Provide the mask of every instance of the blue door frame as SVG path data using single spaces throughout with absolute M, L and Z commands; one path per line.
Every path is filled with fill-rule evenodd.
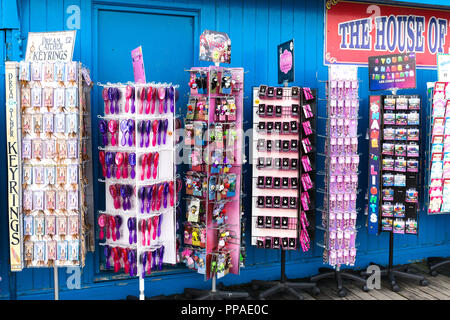
M 224 1 L 185 0 L 171 1 L 156 1 L 134 0 L 130 1 L 52 0 L 43 1 L 35 0 L 1 0 L 2 18 L 0 29 L 1 45 L 0 58 L 21 61 L 28 32 L 67 30 L 67 19 L 74 13 L 66 11 L 71 4 L 80 7 L 81 28 L 77 32 L 74 59 L 81 61 L 91 69 L 94 81 L 98 75 L 98 36 L 98 11 L 104 10 L 187 16 L 194 20 L 194 51 L 191 64 L 198 66 L 209 65 L 198 60 L 198 39 L 203 28 L 227 32 L 232 40 L 232 67 L 242 66 L 248 72 L 245 76 L 245 103 L 244 116 L 247 121 L 246 129 L 252 126 L 251 88 L 262 83 L 276 84 L 276 45 L 291 38 L 296 38 L 296 84 L 318 88 L 320 98 L 325 98 L 322 80 L 327 80 L 327 68 L 322 65 L 324 7 L 322 2 L 315 0 L 287 0 L 277 3 L 268 0 Z M 5 179 L 0 185 L 1 214 L 0 219 L 0 299 L 52 299 L 52 272 L 48 270 L 25 270 L 12 276 L 9 271 L 8 234 L 6 207 L 6 183 Z M 81 290 L 68 290 L 65 285 L 67 276 L 64 270 L 60 270 L 61 299 L 118 299 L 130 294 L 137 295 L 137 280 L 102 272 L 99 267 L 100 257 L 98 249 L 94 254 L 89 253 L 82 271 Z M 420 236 L 396 236 L 396 248 L 395 263 L 403 263 L 435 255 L 450 256 L 450 216 L 428 216 L 422 212 L 419 220 Z M 246 239 L 248 257 L 247 264 L 240 276 L 230 275 L 222 279 L 225 285 L 247 282 L 253 279 L 276 279 L 279 275 L 279 252 L 272 250 L 261 250 L 250 246 L 250 197 L 244 201 L 247 222 Z M 206 288 L 210 286 L 201 276 L 184 268 L 162 272 L 146 279 L 146 296 L 180 292 L 186 287 Z M 388 235 L 369 236 L 364 228 L 365 216 L 361 214 L 358 221 L 362 227 L 358 235 L 359 248 L 356 268 L 365 268 L 370 261 L 382 263 L 387 261 Z M 316 273 L 321 265 L 322 248 L 313 245 L 309 253 L 289 252 L 286 270 L 289 277 L 305 277 Z M 426 81 L 435 81 L 436 70 L 419 70 L 417 80 L 418 88 L 404 93 L 418 93 L 426 101 Z M 361 106 L 368 105 L 367 68 L 361 67 L 357 73 L 363 81 L 360 88 Z M 0 103 L 4 106 L 4 66 L 2 63 L 0 79 Z M 365 189 L 367 185 L 367 168 L 361 165 L 360 188 Z M 100 186 L 95 186 L 95 209 L 101 209 L 99 204 L 103 202 Z M 367 127 L 367 110 L 361 107 L 360 133 Z M 93 142 L 94 154 L 97 148 L 96 115 L 93 113 Z M 363 154 L 362 165 L 367 159 L 367 141 L 361 138 L 360 149 Z M 0 157 L 1 170 L 6 178 L 6 152 L 1 152 Z M 0 112 L 0 130 L 5 130 L 5 114 Z M 92 101 L 96 104 L 100 100 L 98 90 L 94 88 Z M 95 181 L 99 174 L 98 165 L 93 155 Z M 250 194 L 251 181 L 248 177 L 245 181 L 247 188 L 246 194 Z M 325 116 L 325 110 L 323 105 L 319 105 L 319 116 Z M 6 142 L 3 137 L 0 141 L 0 149 L 5 150 Z M 442 5 L 442 1 L 435 0 L 431 4 Z M 359 206 L 364 206 L 364 199 L 359 199 Z M 251 171 L 250 165 L 245 165 L 244 170 Z M 318 238 L 323 236 L 321 232 L 316 232 Z M 21 49 L 19 39 L 24 39 Z M 321 221 L 318 213 L 316 223 Z M 145 60 L 146 66 L 152 63 Z

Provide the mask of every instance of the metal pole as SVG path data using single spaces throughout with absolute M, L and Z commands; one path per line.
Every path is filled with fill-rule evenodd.
M 286 253 L 284 249 L 281 249 L 281 281 L 283 284 L 286 280 L 285 269 L 286 256 L 285 258 Z
M 214 275 L 212 279 L 212 290 L 210 291 L 215 292 L 216 292 L 216 275 Z
M 390 272 L 393 266 L 393 249 L 394 243 L 393 245 L 394 240 L 393 236 L 393 232 L 391 230 L 390 234 L 389 243 L 389 264 L 388 269 L 389 267 L 389 272 Z
M 145 287 L 144 278 L 142 276 L 142 271 L 140 271 L 139 278 L 139 286 L 140 294 L 139 299 L 141 300 L 145 300 L 145 292 L 144 294 Z
M 58 272 L 58 268 L 55 263 L 54 268 L 54 300 L 59 300 L 59 289 Z

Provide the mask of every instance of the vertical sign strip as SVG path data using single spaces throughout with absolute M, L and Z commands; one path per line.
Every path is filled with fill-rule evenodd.
M 20 173 L 20 148 L 19 144 L 20 138 L 20 134 L 18 126 L 18 116 L 20 105 L 18 102 L 18 66 L 17 62 L 5 62 L 6 106 L 5 104 L 6 118 L 7 162 L 8 162 L 8 205 L 9 227 L 10 261 L 11 271 L 20 271 L 23 269 L 22 250 L 22 231 L 20 219 L 21 201 L 21 191 L 20 189 L 21 181 L 19 181 Z
M 380 165 L 380 142 L 381 106 L 380 102 L 381 100 L 381 96 L 370 96 L 369 121 L 369 189 L 368 193 L 369 198 L 368 211 L 369 216 L 368 219 L 368 230 L 369 234 L 378 234 L 379 206 L 379 199 L 380 195 L 379 191 L 380 187 L 379 177 Z

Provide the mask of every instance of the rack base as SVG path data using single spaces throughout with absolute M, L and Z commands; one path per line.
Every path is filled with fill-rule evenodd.
M 438 269 L 445 266 L 450 266 L 450 258 L 434 257 L 430 257 L 428 258 L 427 259 L 427 264 L 430 270 L 430 275 L 435 276 L 439 275 L 438 274 L 437 268 Z
M 315 283 L 305 283 L 285 281 L 282 280 L 278 281 L 272 281 L 252 280 L 252 289 L 256 290 L 259 287 L 271 287 L 259 294 L 259 299 L 264 300 L 265 298 L 281 292 L 287 292 L 291 294 L 301 301 L 305 298 L 297 291 L 294 289 L 312 289 L 313 295 L 318 295 L 320 292 L 319 288 L 317 287 Z
M 311 282 L 316 282 L 323 279 L 335 279 L 336 281 L 338 292 L 337 292 L 339 297 L 345 297 L 348 293 L 347 289 L 343 285 L 343 279 L 347 279 L 355 281 L 362 284 L 362 290 L 366 292 L 369 290 L 366 284 L 366 279 L 349 272 L 350 271 L 328 268 L 319 268 L 319 274 L 310 278 Z
M 396 292 L 400 291 L 400 287 L 398 285 L 396 281 L 397 278 L 418 281 L 421 286 L 427 286 L 428 282 L 424 276 L 417 274 L 413 273 L 414 270 L 419 271 L 417 269 L 409 265 L 403 265 L 387 268 L 375 263 L 370 263 L 370 265 L 374 265 L 380 267 L 380 276 L 388 278 L 392 291 Z M 364 271 L 360 273 L 363 276 L 367 276 L 371 275 Z
M 186 288 L 184 291 L 184 294 L 189 297 L 196 297 L 195 300 L 214 300 L 237 299 L 241 299 L 248 298 L 249 294 L 245 292 L 236 292 L 217 290 L 216 291 L 210 290 L 206 290 L 190 288 Z
M 288 292 L 295 296 L 297 299 L 302 300 L 305 298 L 298 292 L 294 289 L 312 289 L 312 294 L 316 295 L 320 294 L 320 290 L 315 283 L 308 283 L 292 282 L 288 281 L 285 274 L 286 254 L 285 250 L 281 249 L 281 276 L 279 281 L 271 281 L 253 280 L 251 283 L 253 290 L 257 290 L 259 286 L 260 287 L 271 287 L 259 294 L 259 299 L 264 300 L 265 298 L 281 292 Z

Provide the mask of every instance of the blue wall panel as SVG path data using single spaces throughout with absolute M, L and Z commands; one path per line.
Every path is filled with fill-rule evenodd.
M 327 78 L 327 69 L 323 64 L 324 7 L 322 1 L 312 0 L 248 0 L 244 1 L 230 0 L 221 1 L 201 0 L 154 1 L 136 0 L 127 1 L 111 0 L 107 1 L 77 0 L 20 0 L 19 5 L 21 33 L 25 40 L 29 31 L 37 32 L 67 29 L 67 20 L 71 14 L 66 12 L 69 6 L 76 5 L 80 8 L 81 27 L 77 32 L 74 59 L 81 61 L 91 69 L 95 81 L 127 81 L 132 79 L 130 51 L 139 44 L 143 45 L 148 78 L 152 81 L 176 81 L 182 85 L 181 101 L 186 101 L 187 74 L 182 71 L 194 65 L 209 65 L 198 60 L 198 38 L 203 29 L 209 29 L 227 32 L 232 40 L 232 67 L 243 67 L 247 72 L 245 76 L 245 129 L 252 128 L 252 87 L 263 83 L 277 85 L 276 44 L 295 38 L 295 77 L 297 85 L 318 88 L 320 100 L 325 98 L 324 82 Z M 421 212 L 419 224 L 420 236 L 396 236 L 396 264 L 436 255 L 450 256 L 450 240 L 449 236 L 450 216 L 428 216 Z M 137 295 L 137 279 L 111 277 L 108 273 L 99 272 L 99 253 L 89 253 L 82 274 L 81 290 L 67 290 L 65 284 L 67 276 L 64 269 L 59 272 L 62 299 L 112 299 L 123 298 L 129 294 Z M 247 265 L 238 276 L 231 275 L 224 278 L 224 284 L 245 282 L 255 279 L 276 279 L 279 274 L 279 252 L 275 250 L 263 250 L 250 247 L 250 215 L 251 197 L 244 199 L 247 223 L 246 237 L 247 249 Z M 163 272 L 146 280 L 146 295 L 168 294 L 182 291 L 184 287 L 208 287 L 211 283 L 203 281 L 203 277 L 183 268 Z M 17 282 L 16 290 L 19 299 L 39 298 L 52 299 L 53 275 L 49 270 L 28 270 L 16 274 Z M 371 261 L 385 263 L 387 259 L 388 235 L 384 234 L 377 236 L 369 236 L 364 226 L 365 218 L 362 211 L 358 219 L 361 228 L 357 240 L 360 244 L 357 259 L 357 267 L 364 268 Z M 361 106 L 359 128 L 362 136 L 360 140 L 361 162 L 360 188 L 365 190 L 367 186 L 367 142 L 364 138 L 368 120 L 368 77 L 367 68 L 359 68 Z M 287 274 L 291 277 L 305 277 L 316 273 L 321 265 L 322 248 L 312 244 L 310 253 L 288 252 Z M 9 298 L 9 274 L 7 268 L 7 223 L 6 206 L 2 200 L 0 227 L 1 271 L 0 298 Z M 419 93 L 424 101 L 426 97 L 426 81 L 436 81 L 436 70 L 418 70 L 417 90 L 405 90 L 404 93 Z M 94 89 L 93 126 L 94 155 L 98 139 L 95 129 L 96 118 L 101 100 L 98 89 Z M 100 185 L 95 185 L 96 209 L 102 209 L 103 198 Z M 245 178 L 245 193 L 251 195 L 251 179 Z M 319 103 L 319 116 L 326 116 L 325 101 Z M 99 177 L 99 167 L 94 156 L 94 177 Z M 1 87 L 0 103 L 3 103 L 4 82 L 3 77 L 0 81 Z M 0 156 L 1 167 L 6 168 L 6 158 L 4 152 Z M 319 131 L 324 132 L 325 120 L 318 119 Z M 4 130 L 5 116 L 0 114 L 0 130 Z M 0 194 L 5 195 L 6 183 L 0 183 Z M 247 164 L 244 168 L 249 178 L 252 167 Z M 170 62 L 182 57 L 175 69 Z M 362 193 L 358 204 L 363 208 L 365 204 Z M 163 40 L 159 41 L 154 31 L 158 29 Z M 323 237 L 323 233 L 317 230 L 316 234 L 318 241 Z M 323 187 L 323 181 L 317 176 L 318 187 Z M 170 50 L 168 41 L 178 43 Z M 10 59 L 21 60 L 17 52 Z M 5 141 L 1 139 L 0 148 L 4 149 Z M 320 214 L 317 214 L 316 223 L 320 224 Z M 323 141 L 319 140 L 319 150 L 323 147 Z M 166 29 L 160 27 L 169 21 Z M 137 15 L 144 15 L 139 19 L 133 19 Z

